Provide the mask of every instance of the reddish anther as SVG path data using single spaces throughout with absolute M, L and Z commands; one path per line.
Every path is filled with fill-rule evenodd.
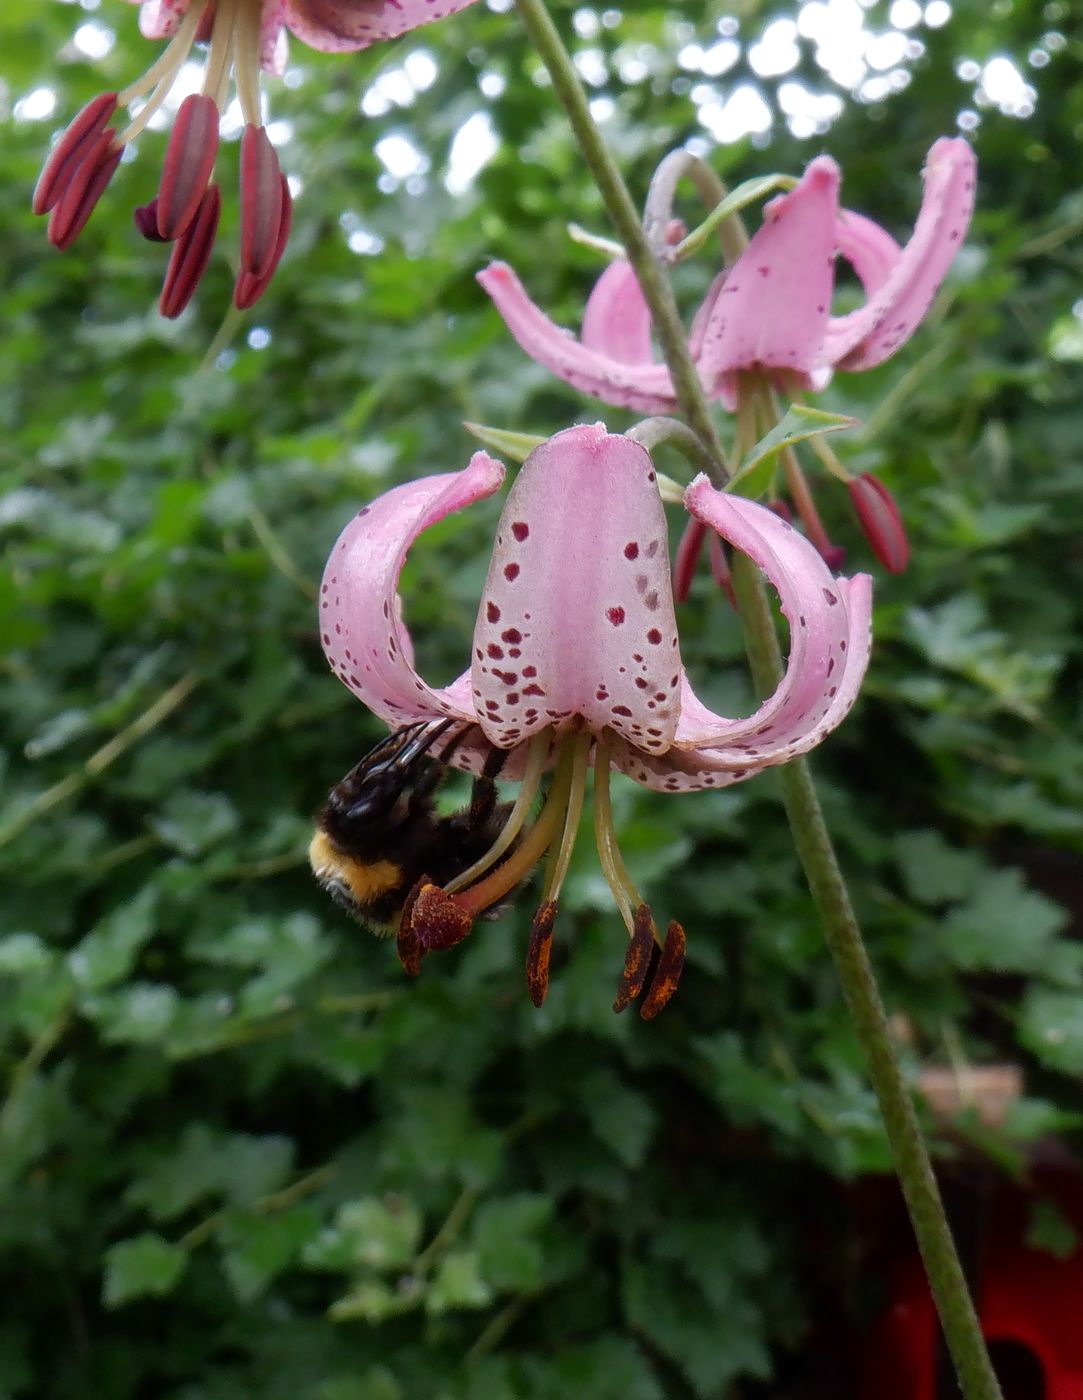
M 425 952 L 420 943 L 413 922 L 413 909 L 420 891 L 431 883 L 428 876 L 422 876 L 410 892 L 403 907 L 398 933 L 396 939 L 396 949 L 401 965 L 408 976 L 416 978 L 420 973 L 421 965 Z
M 32 211 L 39 215 L 50 212 L 62 198 L 92 145 L 104 130 L 117 108 L 117 95 L 114 91 L 96 97 L 82 109 L 69 125 L 44 165 L 33 196 Z
M 441 888 L 430 882 L 423 883 L 412 898 L 410 913 L 410 923 L 423 949 L 445 949 L 454 946 L 468 936 L 473 926 L 473 916 Z
M 64 193 L 52 210 L 48 227 L 49 241 L 60 250 L 68 248 L 83 229 L 113 174 L 121 158 L 122 148 L 115 143 L 115 134 L 110 128 L 99 133 L 88 149 L 84 158 L 71 175 Z
M 874 475 L 866 473 L 850 480 L 848 486 L 852 502 L 864 532 L 878 560 L 890 573 L 897 574 L 904 572 L 909 562 L 909 546 L 904 524 L 895 501 L 888 489 Z
M 212 37 L 217 7 L 217 0 L 210 0 L 200 19 L 194 41 L 198 43 L 209 43 Z
M 201 94 L 190 94 L 182 103 L 176 115 L 166 153 L 157 201 L 157 222 L 159 235 L 167 241 L 179 238 L 196 217 L 213 170 L 219 142 L 219 111 L 213 99 Z
M 277 156 L 264 128 L 248 123 L 245 128 L 241 145 L 240 191 L 241 197 L 241 270 L 257 279 L 265 277 L 272 268 L 280 237 L 283 214 L 283 181 Z
M 233 300 L 237 309 L 244 310 L 255 304 L 267 289 L 284 252 L 291 231 L 293 202 L 286 177 L 282 174 L 282 211 L 279 226 L 278 241 L 271 261 L 265 273 L 259 278 L 241 269 L 236 280 Z
M 168 318 L 176 318 L 189 303 L 207 267 L 217 231 L 221 209 L 221 192 L 218 184 L 212 184 L 204 193 L 195 217 L 174 244 L 159 303 L 160 314 Z
M 777 498 L 768 502 L 768 507 L 774 514 L 787 523 L 792 525 L 794 521 L 793 512 L 788 503 L 781 498 Z
M 616 1014 L 623 1011 L 640 995 L 650 970 L 655 944 L 656 928 L 648 905 L 642 905 L 636 910 L 633 932 L 629 942 L 617 994 L 612 1009 Z
M 162 243 L 169 241 L 161 236 L 158 231 L 157 214 L 157 196 L 147 204 L 136 207 L 133 211 L 133 221 L 139 233 L 148 241 Z
M 556 901 L 549 900 L 543 902 L 535 914 L 532 924 L 526 964 L 528 991 L 533 1005 L 539 1009 L 545 1001 L 549 984 L 549 973 L 554 923 L 557 912 Z
M 647 993 L 640 1007 L 640 1015 L 645 1020 L 651 1019 L 663 1009 L 676 991 L 685 960 L 686 939 L 683 927 L 675 921 L 671 921 L 668 927 L 666 941 L 656 964 Z

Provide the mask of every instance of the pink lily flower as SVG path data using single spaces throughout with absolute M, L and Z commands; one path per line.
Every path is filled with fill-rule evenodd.
M 838 207 L 840 170 L 829 156 L 812 160 L 795 188 L 766 204 L 764 221 L 736 263 L 717 278 L 693 322 L 689 345 L 706 393 L 735 408 L 740 374 L 759 373 L 783 377 L 793 388 L 823 389 L 836 369 L 868 369 L 884 361 L 908 339 L 924 317 L 967 230 L 973 206 L 976 163 L 972 148 L 960 138 L 940 138 L 929 151 L 924 171 L 924 195 L 914 230 L 905 248 L 869 218 Z M 652 352 L 650 315 L 629 264 L 618 259 L 603 272 L 588 301 L 580 340 L 553 323 L 530 299 L 510 266 L 495 262 L 478 275 L 519 345 L 532 357 L 575 387 L 608 403 L 647 413 L 671 412 L 677 406 L 669 373 Z M 849 260 L 866 292 L 865 304 L 844 316 L 831 315 L 836 256 Z
M 286 29 L 312 48 L 327 52 L 362 49 L 464 8 L 471 0 L 247 0 L 129 0 L 141 5 L 140 28 L 147 38 L 171 41 L 145 75 L 120 92 L 105 92 L 94 99 L 74 118 L 46 161 L 33 196 L 34 213 L 49 213 L 48 238 L 58 249 L 66 249 L 82 231 L 118 165 L 125 145 L 137 137 L 164 102 L 196 42 L 209 45 L 203 90 L 185 97 L 175 117 L 157 198 L 135 211 L 136 226 L 147 239 L 174 244 L 159 305 L 162 315 L 175 318 L 189 303 L 207 266 L 218 225 L 221 202 L 219 187 L 211 182 L 218 148 L 220 118 L 232 80 L 246 122 L 241 144 L 241 261 L 232 299 L 239 310 L 252 306 L 266 290 L 284 252 L 290 229 L 293 199 L 261 118 L 260 71 L 282 74 L 286 58 Z M 145 97 L 137 116 L 119 132 L 109 125 L 118 109 Z
M 408 550 L 424 530 L 500 488 L 505 469 L 485 452 L 476 452 L 464 471 L 422 478 L 384 493 L 349 522 L 330 554 L 321 589 L 321 637 L 331 667 L 350 690 L 395 731 L 418 725 L 443 726 L 434 757 L 472 773 L 520 780 L 522 788 L 500 839 L 474 867 L 441 888 L 422 880 L 407 903 L 398 938 L 404 964 L 416 971 L 420 953 L 465 938 L 475 918 L 514 889 L 549 848 L 554 849 L 527 960 L 532 997 L 543 998 L 553 920 L 575 838 L 589 768 L 594 767 L 596 836 L 600 860 L 631 939 L 616 1009 L 623 1009 L 646 984 L 654 946 L 657 961 L 641 1012 L 653 1016 L 672 992 L 683 955 L 684 933 L 673 923 L 663 941 L 620 856 L 609 804 L 610 768 L 657 792 L 726 787 L 810 750 L 840 724 L 856 697 L 870 655 L 870 577 L 834 578 L 815 550 L 794 528 L 762 505 L 716 490 L 700 475 L 683 498 L 690 516 L 752 558 L 776 588 L 791 631 L 787 670 L 776 692 L 746 719 L 716 715 L 697 698 L 681 662 L 670 573 L 666 521 L 650 456 L 641 445 L 598 424 L 564 430 L 531 452 L 507 496 L 478 612 L 470 666 L 446 687 L 433 687 L 418 674 L 397 588 Z M 526 824 L 542 775 L 550 767 L 555 772 L 539 817 Z

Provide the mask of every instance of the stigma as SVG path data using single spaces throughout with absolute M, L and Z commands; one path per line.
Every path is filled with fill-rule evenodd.
M 233 90 L 245 121 L 240 154 L 240 255 L 232 302 L 242 311 L 254 304 L 268 287 L 288 240 L 292 209 L 291 193 L 262 120 L 260 86 L 262 0 L 192 0 L 166 48 L 143 76 L 122 91 L 99 94 L 74 118 L 45 163 L 33 197 L 33 212 L 49 215 L 48 238 L 60 250 L 68 248 L 82 231 L 115 172 L 127 145 L 136 139 L 165 104 L 196 43 L 208 45 L 201 90 L 185 97 L 176 111 L 156 197 L 133 212 L 136 227 L 148 240 L 173 245 L 158 306 L 164 317 L 176 317 L 189 304 L 208 265 L 220 218 L 221 190 L 212 179 L 217 158 L 221 115 Z M 126 126 L 112 125 L 118 110 L 136 107 Z
M 671 921 L 663 938 L 648 905 L 642 900 L 620 853 L 612 813 L 609 782 L 611 734 L 584 730 L 557 735 L 544 732 L 530 740 L 519 794 L 496 841 L 472 866 L 441 887 L 424 877 L 416 883 L 404 907 L 397 940 L 399 958 L 409 975 L 417 975 L 426 952 L 453 947 L 469 935 L 477 918 L 494 909 L 545 859 L 541 898 L 532 922 L 525 974 L 531 1001 L 539 1008 L 546 999 L 555 922 L 582 818 L 588 778 L 594 769 L 594 833 L 600 864 L 627 931 L 628 943 L 613 1008 L 618 1014 L 640 999 L 640 1016 L 649 1020 L 663 1009 L 676 990 L 685 959 L 685 933 L 679 922 Z M 529 820 L 545 769 L 553 764 L 553 778 L 537 816 Z

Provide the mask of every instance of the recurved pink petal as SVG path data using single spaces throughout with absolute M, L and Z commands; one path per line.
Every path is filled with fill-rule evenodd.
M 398 582 L 410 546 L 423 531 L 446 516 L 494 493 L 502 483 L 505 468 L 484 452 L 476 452 L 464 471 L 425 477 L 390 490 L 362 509 L 345 528 L 331 552 L 322 580 L 319 612 L 321 638 L 329 663 L 341 680 L 365 705 L 394 728 L 415 720 L 448 716 L 473 724 L 475 719 L 466 675 L 444 689 L 429 687 L 412 665 L 412 649 L 403 618 Z
M 973 209 L 977 161 L 969 144 L 961 138 L 940 138 L 929 151 L 925 167 L 923 199 L 912 237 L 898 256 L 890 272 L 863 307 L 828 324 L 821 363 L 852 370 L 870 368 L 888 358 L 911 335 L 927 311 L 964 237 Z
M 854 700 L 868 662 L 871 579 L 866 575 L 836 580 L 810 541 L 765 506 L 717 491 L 702 475 L 688 487 L 684 497 L 688 510 L 755 562 L 775 588 L 791 632 L 786 671 L 776 691 L 749 718 L 729 720 L 705 709 L 686 682 L 675 745 L 684 750 L 697 748 L 707 770 L 770 766 L 810 749 L 840 721 Z
M 671 744 L 677 725 L 680 664 L 670 578 L 665 516 L 648 452 L 632 439 L 608 434 L 601 423 L 565 429 L 533 451 L 523 466 L 503 510 L 474 636 L 473 679 L 475 705 L 485 734 L 498 747 L 509 748 L 548 726 L 569 728 L 579 716 L 595 731 L 607 727 L 649 753 L 663 753 Z
M 625 364 L 641 366 L 651 364 L 654 358 L 651 343 L 651 316 L 630 263 L 624 260 L 615 260 L 605 269 L 594 286 L 584 310 L 581 339 L 584 346 Z
M 850 262 L 858 276 L 867 295 L 872 295 L 886 280 L 902 251 L 895 239 L 875 221 L 853 211 L 842 209 L 836 224 L 836 240 L 838 252 Z
M 824 155 L 812 161 L 795 188 L 766 205 L 764 222 L 725 279 L 704 328 L 699 367 L 701 376 L 714 392 L 725 389 L 725 379 L 739 371 L 760 369 L 808 372 L 816 366 L 833 296 L 839 170 L 834 161 Z
M 491 297 L 516 341 L 529 356 L 578 389 L 612 405 L 630 408 L 643 413 L 673 412 L 676 402 L 668 370 L 663 365 L 651 363 L 629 364 L 597 349 L 589 348 L 550 320 L 529 298 L 517 276 L 507 264 L 496 262 L 477 274 L 477 280 Z
M 394 39 L 418 27 L 465 9 L 474 0 L 285 0 L 282 11 L 283 22 L 302 42 L 319 51 L 331 52 L 363 49 L 374 43 Z

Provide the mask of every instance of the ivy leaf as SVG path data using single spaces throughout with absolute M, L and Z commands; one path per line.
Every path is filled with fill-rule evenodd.
M 146 1297 L 161 1297 L 171 1293 L 183 1274 L 188 1261 L 187 1250 L 150 1232 L 113 1244 L 106 1252 L 103 1300 L 108 1307 L 115 1308 L 135 1299 Z

